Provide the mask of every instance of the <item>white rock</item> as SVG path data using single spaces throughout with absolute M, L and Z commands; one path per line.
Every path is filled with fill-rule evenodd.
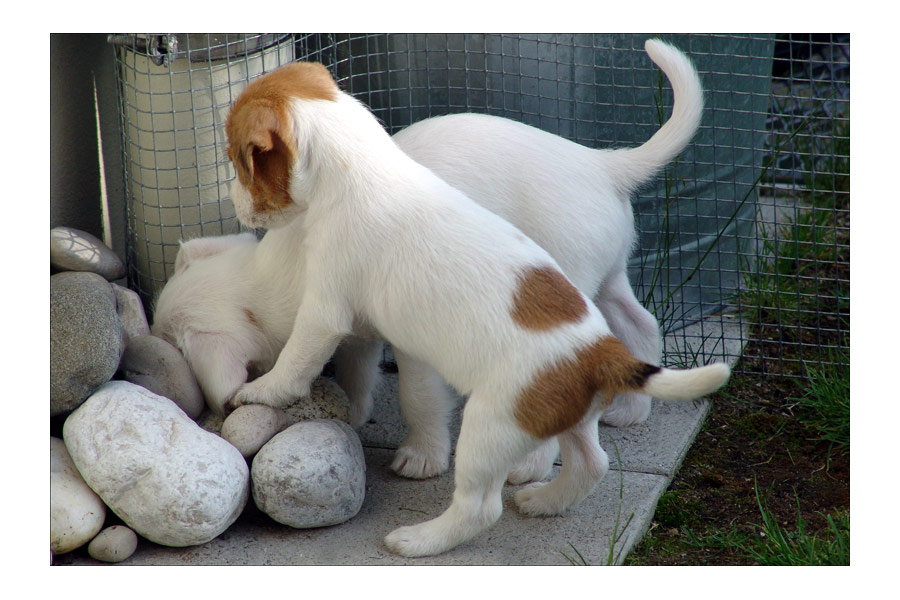
M 246 405 L 238 408 L 225 419 L 221 428 L 222 437 L 236 447 L 246 459 L 251 457 L 274 436 L 292 423 L 289 417 L 281 410 L 264 405 Z
M 50 550 L 55 554 L 67 553 L 89 542 L 102 528 L 106 514 L 106 508 L 99 496 L 86 484 L 72 460 L 62 439 L 50 437 Z
M 276 521 L 297 528 L 321 527 L 341 523 L 355 516 L 361 508 L 365 494 L 365 462 L 361 443 L 357 435 L 348 424 L 334 420 L 312 420 L 295 424 L 273 437 L 253 458 L 251 473 L 253 498 L 257 506 Z
M 88 545 L 88 554 L 94 559 L 105 562 L 122 562 L 131 556 L 137 548 L 138 538 L 134 531 L 125 526 L 115 525 L 102 530 Z
M 104 385 L 69 416 L 64 425 L 64 439 L 74 462 L 86 481 L 115 513 L 130 527 L 147 539 L 167 546 L 185 546 L 205 543 L 219 535 L 237 519 L 246 503 L 249 491 L 249 475 L 246 461 L 233 446 L 218 436 L 203 430 L 172 402 L 141 387 L 124 381 L 113 381 Z

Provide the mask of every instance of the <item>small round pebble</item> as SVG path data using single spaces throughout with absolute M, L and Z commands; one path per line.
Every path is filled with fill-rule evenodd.
M 299 422 L 320 419 L 334 419 L 349 423 L 349 402 L 342 388 L 332 381 L 323 377 L 318 377 L 312 382 L 309 396 L 301 398 L 282 409 L 276 409 L 263 405 L 250 405 L 239 407 L 222 422 L 218 430 L 221 436 L 237 448 L 246 459 L 254 456 L 269 440 L 289 426 Z
M 97 560 L 111 563 L 124 561 L 134 553 L 137 547 L 138 539 L 134 531 L 127 527 L 119 525 L 115 525 L 107 528 L 100 532 L 89 544 L 87 549 L 90 556 Z
M 225 419 L 221 428 L 222 437 L 236 447 L 246 459 L 251 457 L 274 436 L 292 423 L 289 417 L 281 410 L 265 405 L 246 405 L 238 408 Z

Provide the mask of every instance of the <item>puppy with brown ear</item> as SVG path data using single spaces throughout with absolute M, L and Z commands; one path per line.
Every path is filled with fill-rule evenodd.
M 563 465 L 559 476 L 550 483 L 528 486 L 515 495 L 520 510 L 529 515 L 559 514 L 585 497 L 609 469 L 607 456 L 598 443 L 597 419 L 616 393 L 631 390 L 670 400 L 695 399 L 722 386 L 730 374 L 722 363 L 680 372 L 637 361 L 613 335 L 599 310 L 567 280 L 552 257 L 511 224 L 481 207 L 403 153 L 364 106 L 337 88 L 324 66 L 306 63 L 286 66 L 252 83 L 237 101 L 228 120 L 229 154 L 239 174 L 232 196 L 239 219 L 248 226 L 269 228 L 259 247 L 278 267 L 303 273 L 303 292 L 291 333 L 272 370 L 240 388 L 227 406 L 257 403 L 278 406 L 305 393 L 341 340 L 356 326 L 370 327 L 392 344 L 395 354 L 433 366 L 449 384 L 468 397 L 457 445 L 453 502 L 443 514 L 425 523 L 396 530 L 384 539 L 390 550 L 409 557 L 441 553 L 477 535 L 501 516 L 501 489 L 511 466 L 546 439 L 558 435 Z

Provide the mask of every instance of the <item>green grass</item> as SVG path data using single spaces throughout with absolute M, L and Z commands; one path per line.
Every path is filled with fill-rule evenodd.
M 829 443 L 842 454 L 850 454 L 850 390 L 849 349 L 842 348 L 837 359 L 826 365 L 807 369 L 808 386 L 805 394 L 799 398 L 791 398 L 792 406 L 799 409 L 796 413 L 797 418 L 814 434 L 813 438 Z
M 756 487 L 756 496 L 762 519 L 762 524 L 750 524 L 751 533 L 742 533 L 736 527 L 726 531 L 708 531 L 700 536 L 689 529 L 685 530 L 689 543 L 695 547 L 712 548 L 725 548 L 742 553 L 760 565 L 769 566 L 837 566 L 850 564 L 850 521 L 848 511 L 825 516 L 828 527 L 821 533 L 811 533 L 806 522 L 799 515 L 793 528 L 783 526 L 769 510 Z
M 790 325 L 785 322 L 788 316 L 798 320 L 798 325 L 814 316 L 822 307 L 824 303 L 833 304 L 836 310 L 849 309 L 849 281 L 834 277 L 827 271 L 828 265 L 849 262 L 849 243 L 838 239 L 834 212 L 826 209 L 807 208 L 799 210 L 795 219 L 772 232 L 760 231 L 762 244 L 759 261 L 755 269 L 748 269 L 739 299 L 745 315 L 757 323 Z

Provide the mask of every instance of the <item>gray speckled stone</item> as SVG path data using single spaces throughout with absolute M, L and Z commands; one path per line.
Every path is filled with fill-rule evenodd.
M 295 424 L 273 437 L 254 457 L 251 470 L 252 494 L 257 506 L 276 521 L 297 528 L 323 527 L 347 521 L 359 512 L 365 496 L 365 462 L 361 443 L 357 435 L 347 423 L 334 420 L 312 420 Z
M 309 396 L 301 399 L 283 409 L 294 423 L 307 420 L 318 419 L 334 419 L 349 423 L 350 419 L 349 406 L 349 401 L 343 389 L 332 380 L 322 377 L 318 377 L 311 383 Z
M 125 267 L 118 255 L 114 252 L 100 240 L 89 233 L 77 229 L 66 227 L 58 227 L 50 229 L 50 265 L 61 271 L 83 271 L 92 272 L 100 275 L 110 282 L 125 277 L 126 273 Z
M 66 419 L 63 430 L 64 440 L 73 461 L 87 483 L 126 524 L 147 539 L 168 546 L 188 546 L 208 542 L 226 530 L 242 512 L 249 495 L 249 471 L 246 461 L 232 445 L 218 436 L 203 430 L 172 402 L 141 387 L 124 381 L 113 381 L 104 385 Z
M 147 335 L 134 338 L 128 343 L 122 356 L 120 366 L 123 378 L 173 401 L 193 419 L 197 419 L 205 406 L 203 394 L 187 362 L 179 350 L 164 340 L 153 335 Z
M 116 284 L 111 284 L 117 303 L 117 309 L 122 325 L 126 347 L 131 339 L 150 334 L 150 328 L 140 296 L 132 290 Z
M 97 274 L 85 272 L 65 272 L 50 276 L 50 404 L 51 416 L 62 414 L 75 409 L 94 391 L 112 378 L 116 371 L 123 351 L 123 334 L 120 320 L 116 310 L 115 296 L 109 283 Z

